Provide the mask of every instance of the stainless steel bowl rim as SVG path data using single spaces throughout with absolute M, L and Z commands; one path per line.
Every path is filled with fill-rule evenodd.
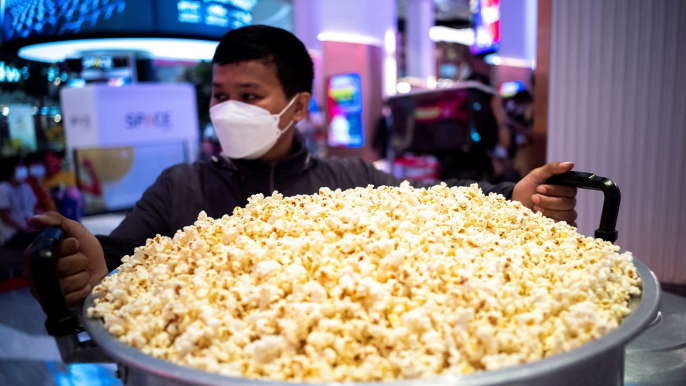
M 533 362 L 493 371 L 486 371 L 464 376 L 456 376 L 450 375 L 412 380 L 402 380 L 383 382 L 307 383 L 311 385 L 357 385 L 361 386 L 378 385 L 396 385 L 401 386 L 458 384 L 462 386 L 495 385 L 511 383 L 556 372 L 594 360 L 598 355 L 616 348 L 625 346 L 628 342 L 636 337 L 655 319 L 659 306 L 660 290 L 659 283 L 653 272 L 635 257 L 633 261 L 642 280 L 642 293 L 638 305 L 628 317 L 616 329 L 597 339 L 572 350 Z M 280 386 L 293 385 L 293 382 L 287 382 L 251 379 L 240 377 L 231 377 L 182 366 L 150 356 L 137 349 L 127 345 L 120 341 L 106 330 L 102 319 L 88 318 L 86 313 L 88 308 L 94 305 L 94 299 L 92 291 L 84 302 L 83 313 L 83 323 L 94 342 L 109 355 L 118 362 L 141 369 L 165 378 L 169 378 L 195 385 L 223 385 L 227 384 L 265 386 Z

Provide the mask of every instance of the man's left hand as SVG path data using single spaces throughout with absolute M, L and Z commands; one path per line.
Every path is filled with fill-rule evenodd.
M 546 216 L 559 221 L 565 221 L 574 226 L 578 213 L 575 211 L 577 188 L 545 184 L 546 180 L 554 175 L 564 173 L 570 171 L 575 165 L 571 162 L 553 162 L 533 170 L 515 185 L 511 199 L 519 201 L 525 206 L 536 212 L 540 212 Z

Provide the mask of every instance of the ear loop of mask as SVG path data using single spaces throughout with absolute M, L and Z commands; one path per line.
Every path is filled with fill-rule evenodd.
M 277 116 L 279 118 L 289 109 L 293 104 L 296 100 L 300 94 L 301 93 L 297 93 L 291 100 L 288 104 Z M 279 130 L 277 137 L 288 130 L 292 126 L 293 126 L 295 121 L 291 120 L 289 124 L 283 129 L 278 128 L 278 124 L 277 126 L 278 131 Z
M 288 109 L 289 108 L 290 108 L 296 100 L 300 94 L 301 93 L 297 93 L 291 100 L 288 104 L 278 115 L 279 119 Z

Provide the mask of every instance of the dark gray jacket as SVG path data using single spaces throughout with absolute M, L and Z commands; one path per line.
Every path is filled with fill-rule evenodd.
M 109 236 L 97 236 L 103 248 L 108 268 L 111 272 L 120 265 L 122 256 L 133 254 L 135 247 L 144 245 L 147 239 L 159 235 L 172 237 L 177 230 L 194 223 L 200 211 L 205 211 L 209 217 L 219 218 L 225 214 L 232 214 L 234 207 L 244 207 L 251 195 L 261 193 L 268 197 L 275 189 L 285 196 L 301 194 L 314 194 L 322 187 L 346 189 L 374 185 L 398 186 L 402 180 L 377 170 L 372 165 L 357 158 L 334 158 L 320 159 L 311 157 L 304 145 L 304 139 L 296 134 L 294 154 L 273 166 L 259 161 L 233 160 L 218 158 L 211 161 L 177 165 L 165 170 L 145 192 L 134 208 Z M 492 192 L 500 193 L 509 198 L 515 185 L 510 183 L 495 185 L 479 183 L 485 194 Z M 467 180 L 448 180 L 448 184 L 454 186 L 466 185 L 475 182 Z

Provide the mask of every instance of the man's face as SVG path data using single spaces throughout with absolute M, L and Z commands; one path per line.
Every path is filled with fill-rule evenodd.
M 223 65 L 214 64 L 213 70 L 211 107 L 223 102 L 230 100 L 238 101 L 264 108 L 272 114 L 278 114 L 286 107 L 290 100 L 286 98 L 281 84 L 277 76 L 276 67 L 273 63 L 268 63 L 258 60 L 251 60 Z M 281 117 L 279 126 L 282 130 L 293 120 L 298 121 L 304 117 L 297 114 L 298 106 L 296 101 Z
M 237 63 L 222 65 L 215 64 L 213 68 L 212 93 L 210 108 L 223 102 L 232 100 L 254 105 L 268 110 L 272 114 L 282 113 L 279 124 L 281 131 L 293 121 L 297 122 L 305 118 L 308 112 L 308 106 L 311 94 L 307 92 L 300 92 L 293 103 L 285 112 L 284 109 L 290 101 L 286 96 L 280 81 L 277 76 L 277 70 L 275 64 L 259 60 L 250 60 Z M 292 148 L 294 131 L 292 128 L 283 133 L 278 139 L 276 144 L 264 155 L 260 159 L 267 162 L 273 162 L 289 154 Z

